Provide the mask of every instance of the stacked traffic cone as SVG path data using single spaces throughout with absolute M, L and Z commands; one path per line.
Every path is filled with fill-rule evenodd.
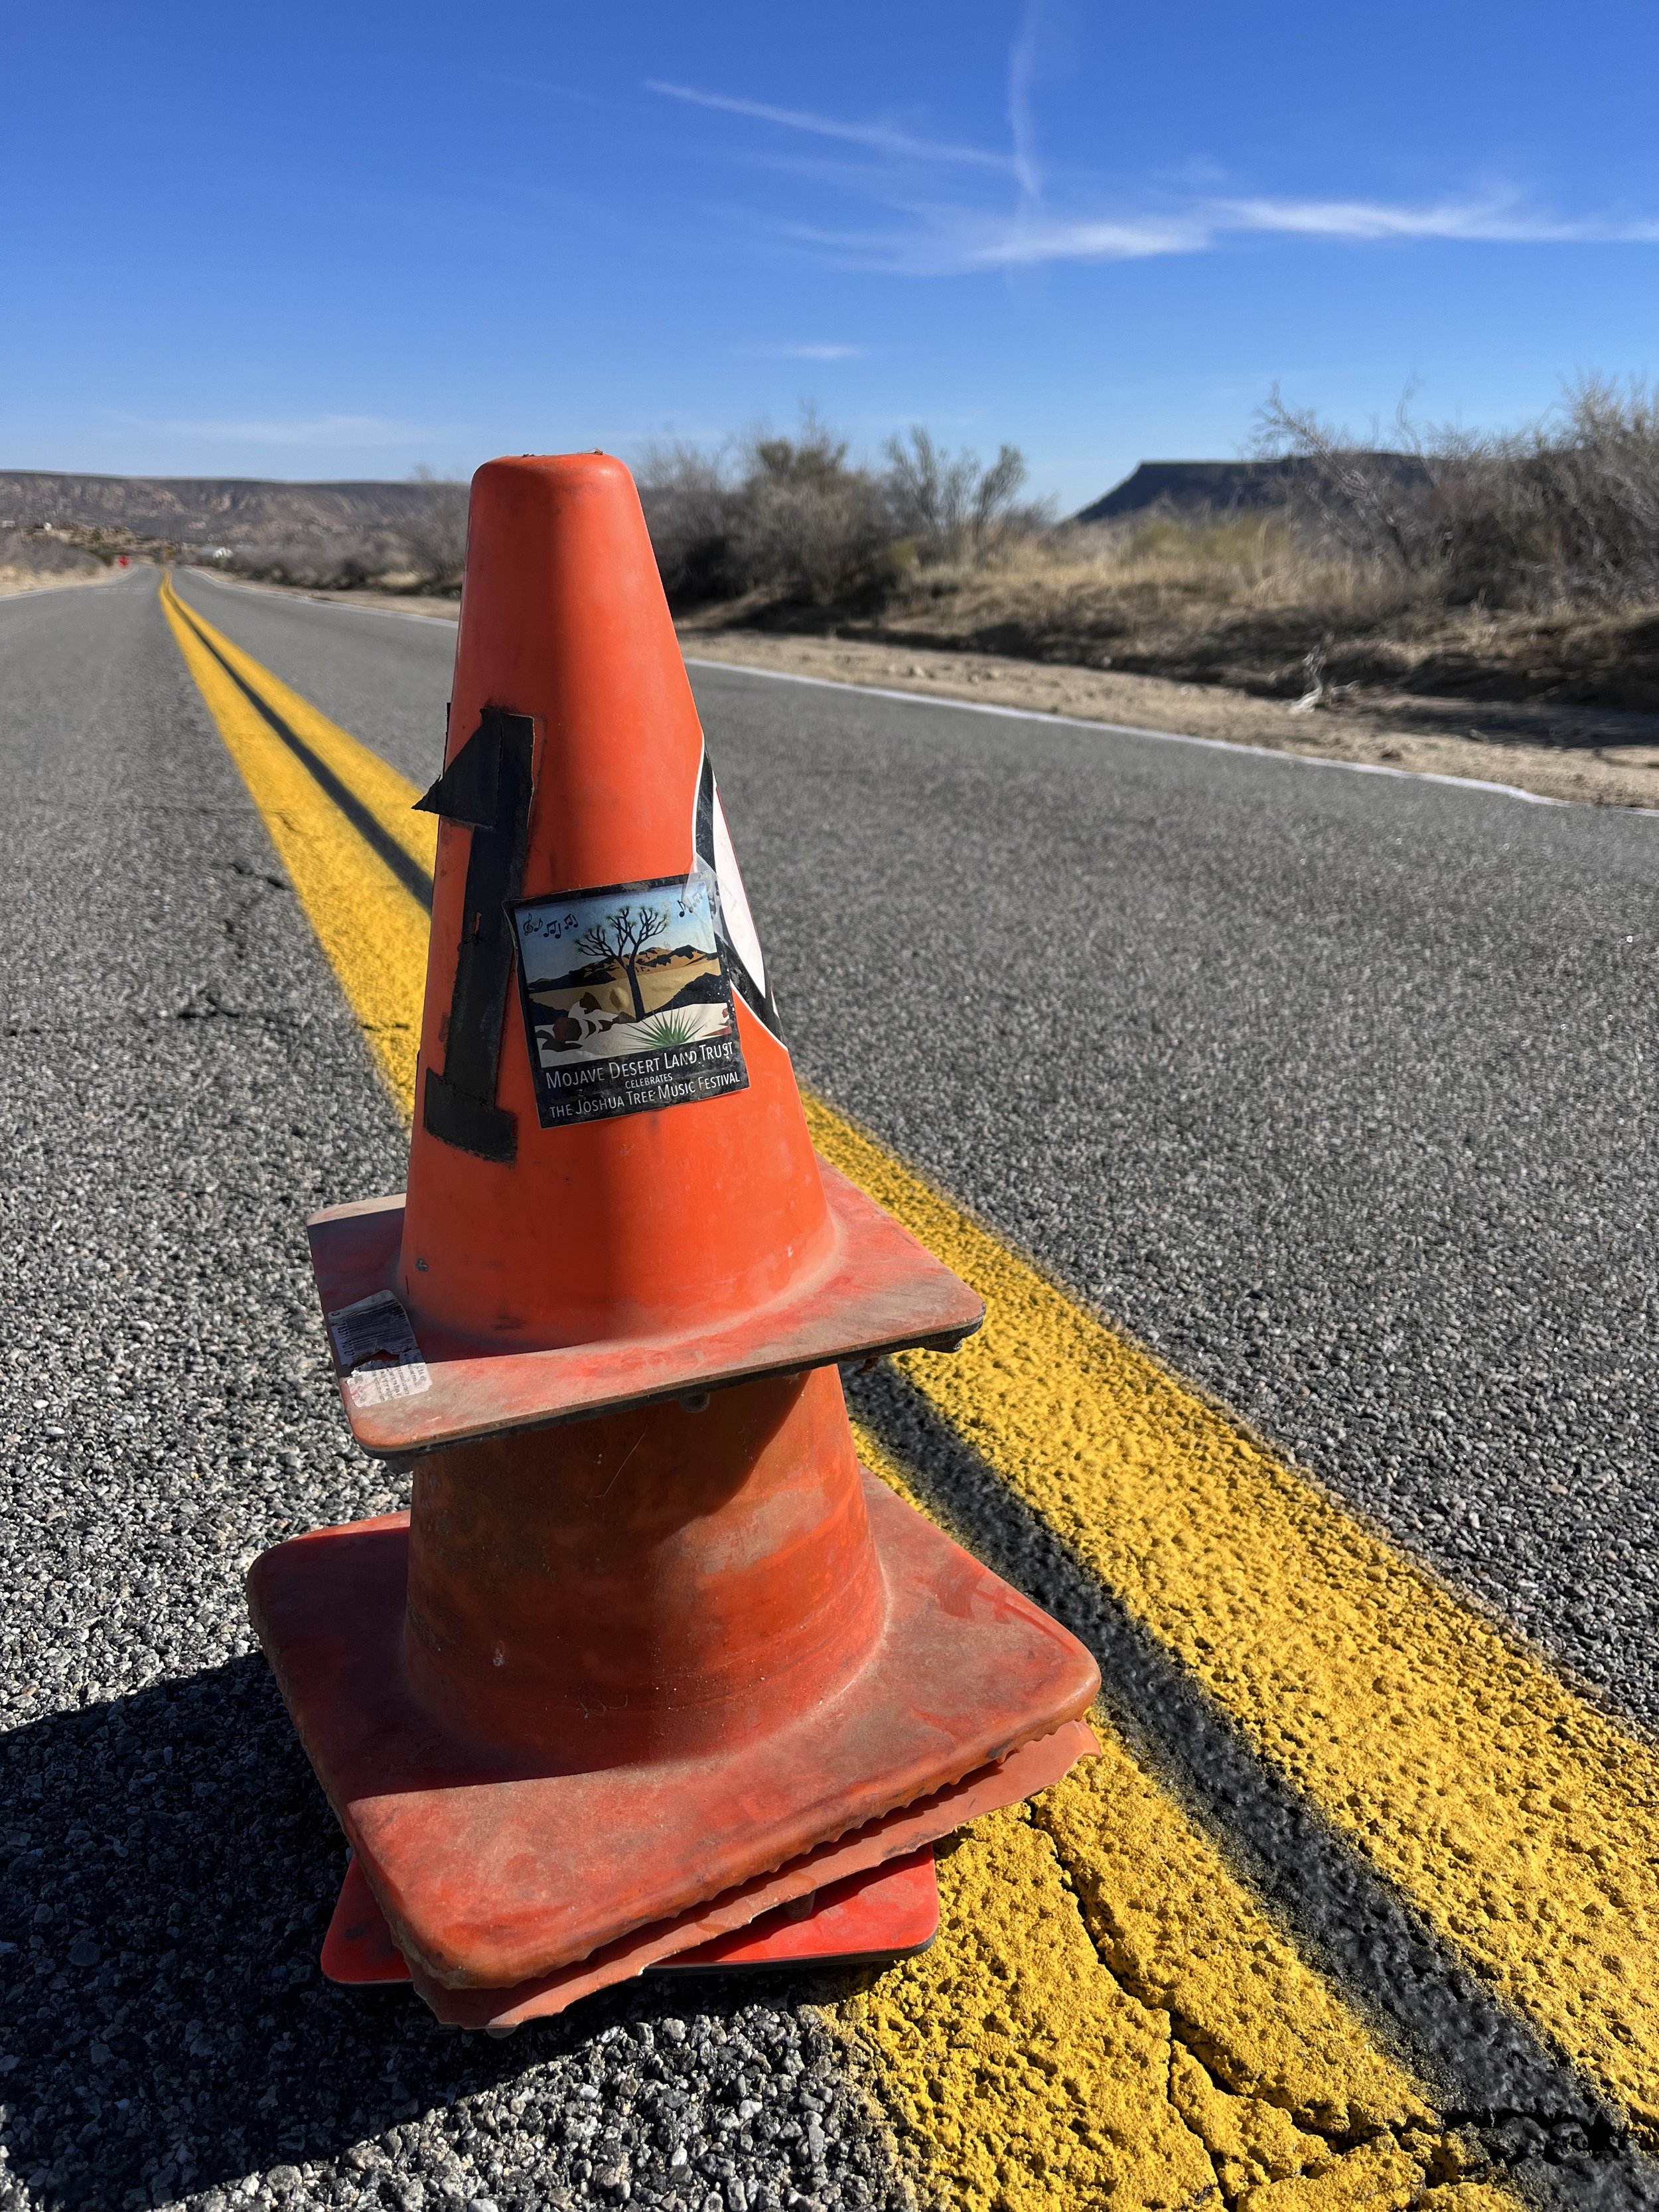
M 423 804 L 440 815 L 431 948 L 407 1196 L 331 1210 L 310 1224 L 313 1260 L 354 1434 L 371 1454 L 414 1462 L 411 1513 L 306 1535 L 264 1554 L 249 1576 L 252 1615 L 302 1741 L 356 1855 L 334 1941 L 337 1962 L 390 1943 L 440 2018 L 501 2030 L 665 1960 L 765 1955 L 808 1897 L 841 1901 L 970 1817 L 1046 1787 L 1086 1751 L 1097 1669 L 1080 1644 L 857 1467 L 836 1364 L 915 1345 L 952 1350 L 981 1321 L 981 1302 L 872 1202 L 816 1158 L 634 485 L 615 459 L 574 456 L 495 461 L 475 477 L 447 766 Z

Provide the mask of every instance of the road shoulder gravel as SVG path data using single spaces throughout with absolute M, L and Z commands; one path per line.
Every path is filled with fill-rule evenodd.
M 1659 718 L 1579 709 L 1488 708 L 1477 702 L 1379 699 L 1299 714 L 1291 706 L 1213 686 L 1005 658 L 839 639 L 801 638 L 753 630 L 725 631 L 683 623 L 680 636 L 687 658 L 744 665 L 770 672 L 1067 717 L 1370 768 L 1506 785 L 1535 796 L 1577 804 L 1659 810 Z M 1461 723 L 1462 730 L 1420 726 L 1429 708 L 1438 724 Z

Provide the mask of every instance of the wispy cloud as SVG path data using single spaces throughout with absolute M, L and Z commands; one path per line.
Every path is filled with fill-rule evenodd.
M 744 357 L 808 361 L 827 362 L 864 357 L 868 349 L 860 345 L 832 342 L 786 342 L 736 349 Z
M 768 123 L 795 131 L 866 147 L 898 159 L 1012 172 L 1016 166 L 1011 155 L 987 149 L 917 138 L 884 125 L 854 123 L 659 81 L 647 81 L 647 91 L 700 107 Z
M 935 212 L 933 220 L 908 233 L 890 234 L 884 241 L 870 240 L 873 248 L 884 244 L 895 255 L 894 266 L 906 264 L 917 274 L 1040 266 L 1053 262 L 1136 260 L 1205 252 L 1215 243 L 1215 229 L 1194 214 L 1118 217 L 1067 218 L 1032 216 L 1022 210 L 1006 219 Z
M 1010 53 L 1007 90 L 1008 122 L 1013 150 L 1012 164 L 1024 205 L 1034 207 L 1041 202 L 1042 186 L 1037 161 L 1032 94 L 1041 26 L 1042 0 L 1029 0 L 1019 34 Z
M 1106 219 L 1086 216 L 1034 220 L 1022 210 L 1001 221 L 958 215 L 883 240 L 897 264 L 940 271 L 1139 258 L 1216 250 L 1230 235 L 1275 234 L 1353 244 L 1423 240 L 1523 244 L 1659 242 L 1659 220 L 1565 219 L 1506 201 L 1444 202 L 1417 206 L 1375 202 L 1265 199 L 1199 201 L 1170 216 Z
M 1498 243 L 1647 243 L 1659 240 L 1659 219 L 1620 219 L 1604 216 L 1570 219 L 1527 209 L 1513 198 L 1443 203 L 1416 207 L 1370 202 L 1257 199 L 1222 202 L 1217 207 L 1216 228 L 1273 232 L 1363 242 L 1395 239 L 1437 239 Z
M 961 274 L 1206 253 L 1255 234 L 1358 246 L 1434 241 L 1484 244 L 1659 244 L 1659 217 L 1605 212 L 1571 216 L 1532 205 L 1513 190 L 1415 203 L 1330 197 L 1236 196 L 1174 190 L 1109 191 L 1102 180 L 1071 173 L 1053 187 L 1039 160 L 1033 100 L 1043 0 L 1030 0 L 1009 58 L 1006 97 L 1011 151 L 926 139 L 879 123 L 853 121 L 658 81 L 650 91 L 713 112 L 861 147 L 878 158 L 841 176 L 823 173 L 817 182 L 849 187 L 883 210 L 885 221 L 854 227 L 768 216 L 772 233 L 843 265 L 913 276 Z M 776 348 L 779 356 L 823 360 L 848 357 L 837 349 Z

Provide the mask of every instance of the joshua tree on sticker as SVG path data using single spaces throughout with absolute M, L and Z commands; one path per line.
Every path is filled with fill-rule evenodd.
M 665 908 L 644 905 L 635 908 L 627 903 L 587 929 L 576 941 L 576 950 L 618 963 L 625 972 L 632 996 L 634 1019 L 643 1020 L 646 1012 L 638 977 L 638 961 L 645 947 L 667 930 L 670 917 Z

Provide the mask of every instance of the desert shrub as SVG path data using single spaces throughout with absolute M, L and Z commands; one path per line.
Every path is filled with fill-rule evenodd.
M 1648 599 L 1659 590 L 1659 394 L 1638 382 L 1624 387 L 1592 377 L 1570 387 L 1559 409 L 1517 433 L 1490 434 L 1419 428 L 1401 410 L 1393 450 L 1366 450 L 1310 412 L 1290 410 L 1274 392 L 1259 422 L 1261 450 L 1296 455 L 1305 465 L 1293 481 L 1292 506 L 1304 536 L 1411 574 L 1448 605 L 1536 606 L 1583 601 L 1614 605 Z
M 732 456 L 726 447 L 709 452 L 686 442 L 649 446 L 635 474 L 665 591 L 675 604 L 688 604 L 730 593 L 740 588 L 734 572 L 732 541 L 740 494 L 732 477 Z
M 793 436 L 756 432 L 738 444 L 709 450 L 683 442 L 648 447 L 635 473 L 665 586 L 677 605 L 756 590 L 824 605 L 881 594 L 914 563 L 977 563 L 1024 531 L 1047 526 L 1046 510 L 1018 502 L 1026 466 L 1018 450 L 1005 445 L 988 467 L 972 453 L 948 453 L 920 426 L 887 443 L 883 469 L 867 468 L 851 457 L 850 447 L 808 408 Z
M 1019 450 L 1005 443 L 989 466 L 965 448 L 953 456 L 937 445 L 925 428 L 917 424 L 904 436 L 887 441 L 883 487 L 893 534 L 897 540 L 913 542 L 924 562 L 957 563 L 982 558 L 994 545 L 1013 532 L 1044 526 L 1049 518 L 1042 507 L 1019 507 L 1018 497 L 1028 473 Z
M 731 541 L 733 568 L 744 586 L 781 589 L 822 605 L 836 601 L 879 579 L 893 534 L 883 484 L 872 473 L 849 462 L 848 442 L 836 439 L 809 410 L 795 438 L 757 436 L 747 441 Z
M 234 548 L 223 565 L 231 571 L 257 580 L 308 589 L 349 589 L 378 580 L 406 558 L 400 540 L 389 533 L 327 532 L 311 536 L 252 542 Z
M 90 574 L 103 563 L 99 556 L 78 544 L 69 542 L 39 527 L 0 530 L 0 568 L 22 574 Z

